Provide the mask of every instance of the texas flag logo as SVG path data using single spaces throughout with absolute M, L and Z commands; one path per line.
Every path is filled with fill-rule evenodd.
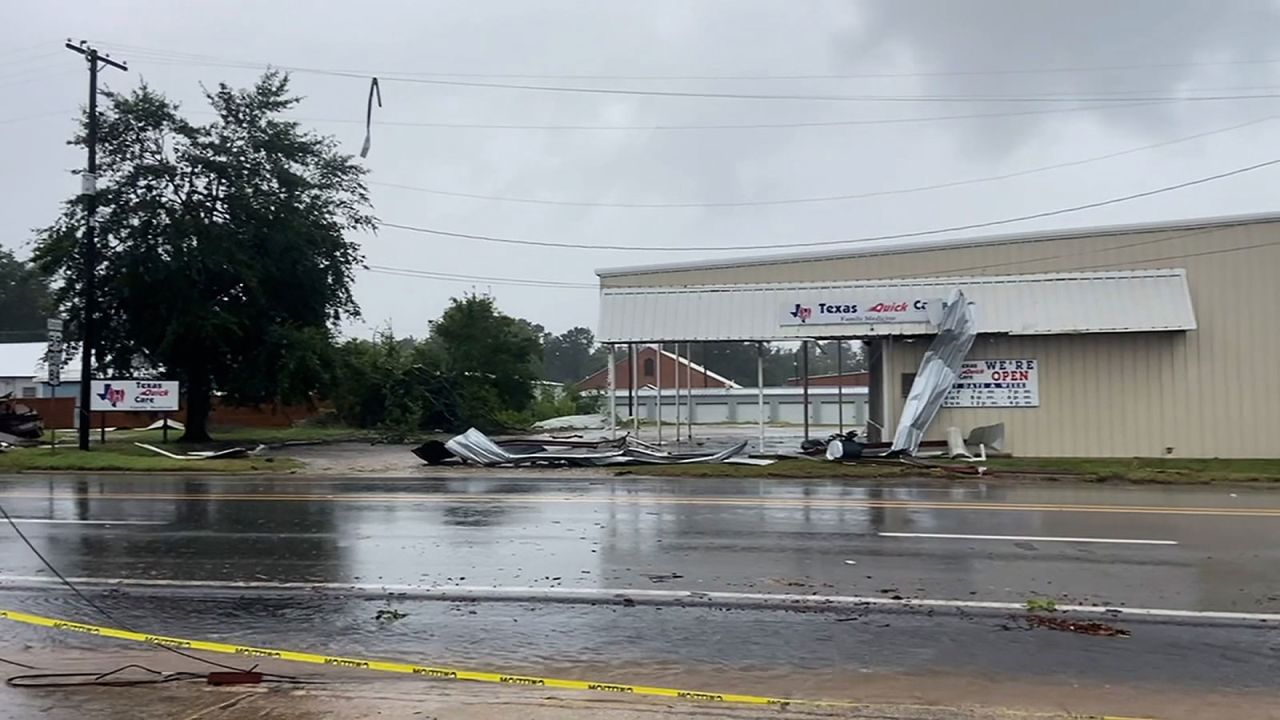
M 805 323 L 812 315 L 813 311 L 811 307 L 802 305 L 797 303 L 789 314 L 800 321 L 801 323 Z
M 125 401 L 126 393 L 124 389 L 120 388 L 115 388 L 109 383 L 104 385 L 103 391 L 97 395 L 102 400 L 114 407 Z

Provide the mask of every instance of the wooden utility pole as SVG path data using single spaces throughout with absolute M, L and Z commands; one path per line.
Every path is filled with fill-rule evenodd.
M 84 262 L 82 285 L 81 348 L 81 368 L 78 421 L 78 442 L 80 450 L 90 450 L 92 356 L 95 338 L 97 248 L 96 243 L 97 179 L 97 144 L 98 126 L 97 105 L 99 68 L 105 65 L 127 72 L 127 66 L 99 53 L 96 49 L 82 41 L 75 43 L 67 41 L 65 47 L 84 56 L 89 68 L 89 98 L 86 142 L 88 153 L 86 170 L 82 176 L 82 193 L 85 197 L 86 217 L 83 252 Z

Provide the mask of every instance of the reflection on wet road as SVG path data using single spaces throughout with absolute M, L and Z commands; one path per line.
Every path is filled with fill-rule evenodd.
M 768 681 L 774 691 L 832 694 L 854 672 L 912 673 L 967 672 L 1095 683 L 1187 683 L 1219 688 L 1269 688 L 1280 665 L 1276 633 L 1268 626 L 1220 625 L 1196 620 L 1139 622 L 1127 641 L 1013 629 L 1002 616 L 922 612 L 807 613 L 732 609 L 628 606 L 609 596 L 580 604 L 426 602 L 381 592 L 381 585 L 639 589 L 867 596 L 1021 603 L 1029 597 L 1172 610 L 1280 614 L 1280 494 L 1236 489 L 1036 485 L 895 483 L 892 487 L 808 481 L 472 479 L 395 481 L 114 477 L 97 479 L 0 480 L 0 500 L 40 550 L 68 577 L 150 582 L 94 591 L 122 617 L 150 632 L 506 668 L 628 668 L 655 682 L 669 682 L 694 669 L 731 672 L 745 685 Z M 90 620 L 75 598 L 40 580 L 48 574 L 7 529 L 0 536 L 0 607 Z M 88 642 L 23 628 L 13 637 L 72 645 Z M 393 605 L 409 614 L 393 624 L 374 620 L 376 609 Z M 253 593 L 219 585 L 249 581 Z

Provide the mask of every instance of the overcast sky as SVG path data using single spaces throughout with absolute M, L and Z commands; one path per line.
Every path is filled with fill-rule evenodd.
M 258 73 L 243 64 L 348 71 L 356 77 L 295 71 L 295 87 L 307 98 L 296 116 L 359 152 L 369 74 L 381 75 L 384 107 L 375 111 L 370 181 L 452 193 L 554 201 L 550 204 L 445 195 L 374 184 L 375 212 L 383 221 L 456 232 L 589 246 L 784 246 L 984 222 L 1127 195 L 1280 158 L 1280 98 L 1137 103 L 1138 99 L 1280 94 L 1280 0 L 907 1 L 737 0 L 566 1 L 230 0 L 178 3 L 167 0 L 46 0 L 9 4 L 0 37 L 0 176 L 0 243 L 25 255 L 33 227 L 48 224 L 78 182 L 67 171 L 84 163 L 82 154 L 64 146 L 87 89 L 84 63 L 61 45 L 65 37 L 89 39 L 130 65 L 129 74 L 104 70 L 104 83 L 125 90 L 143 78 L 196 113 L 204 112 L 199 83 L 247 85 Z M 360 240 L 369 264 L 460 275 L 592 284 L 595 268 L 723 256 L 725 252 L 618 251 L 529 247 L 384 230 Z M 504 310 L 557 330 L 596 323 L 596 298 L 591 288 L 522 286 L 361 273 L 355 289 L 365 317 L 347 330 L 360 336 L 389 323 L 398 334 L 421 334 L 452 297 L 472 288 L 492 293 Z M 1149 221 L 1275 210 L 1280 169 L 1268 168 L 1162 195 L 1000 228 L 991 232 Z M 792 96 L 776 99 L 578 93 L 407 82 L 422 79 L 712 94 Z M 1117 157 L 990 182 L 843 200 L 781 204 L 772 201 L 873 193 L 987 178 L 1129 150 Z

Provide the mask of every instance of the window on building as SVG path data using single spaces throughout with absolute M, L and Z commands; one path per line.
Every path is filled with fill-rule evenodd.
M 916 373 L 901 373 L 901 395 L 904 399 L 908 397 L 912 386 L 916 377 Z
M 655 363 L 653 358 L 645 358 L 643 361 L 643 373 L 645 377 L 653 377 L 655 374 Z
M 37 398 L 37 388 L 30 386 L 24 386 L 21 390 L 21 398 Z

